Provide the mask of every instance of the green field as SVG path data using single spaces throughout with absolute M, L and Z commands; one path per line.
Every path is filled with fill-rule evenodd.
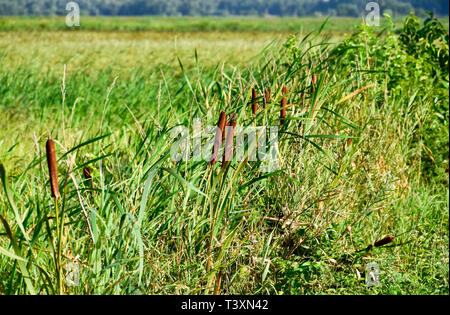
M 441 28 L 437 20 L 426 25 L 411 18 L 404 28 L 402 18 L 374 29 L 362 27 L 358 19 L 331 19 L 319 34 L 324 19 L 192 18 L 82 18 L 82 30 L 67 30 L 63 18 L 12 18 L 0 17 L 0 294 L 449 294 L 449 128 L 448 19 Z M 172 128 L 182 125 L 192 130 L 195 117 L 200 119 L 203 126 L 216 125 L 222 110 L 240 126 L 279 126 L 279 168 L 268 173 L 261 171 L 262 161 L 237 160 L 212 166 L 206 161 L 173 161 L 170 150 L 178 139 L 171 137 Z M 52 198 L 45 145 L 49 137 L 55 140 L 61 198 Z M 373 262 L 380 267 L 379 286 L 366 286 L 366 267 Z M 73 287 L 65 280 L 71 266 L 76 266 L 80 280 Z M 279 124 L 282 98 L 287 97 L 285 124 Z M 395 237 L 393 242 L 379 247 L 367 248 L 385 237 Z M 270 99 L 263 108 L 264 91 L 270 91 Z M 251 112 L 253 102 L 259 103 L 256 116 Z M 213 134 L 202 139 L 203 146 L 214 138 Z M 91 170 L 92 180 L 83 175 L 86 167 Z M 252 87 L 259 96 L 252 101 Z
M 311 18 L 305 17 L 301 18 L 277 17 L 269 18 L 247 17 L 82 17 L 82 21 L 78 30 L 102 31 L 133 31 L 182 32 L 227 31 L 240 31 L 247 32 L 251 31 L 266 32 L 307 32 L 319 30 L 326 18 Z M 13 31 L 74 30 L 65 24 L 65 17 L 0 17 L 0 31 Z M 356 26 L 360 26 L 363 23 L 361 18 L 332 17 L 324 27 L 324 32 L 353 32 Z M 447 18 L 440 18 L 439 21 L 448 29 L 449 22 Z M 402 26 L 403 18 L 396 18 L 394 21 L 398 28 Z M 390 23 L 385 19 L 381 19 L 381 27 L 385 27 Z

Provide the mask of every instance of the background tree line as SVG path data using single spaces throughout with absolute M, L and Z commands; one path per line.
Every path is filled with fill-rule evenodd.
M 264 16 L 268 15 L 283 16 L 308 16 L 321 15 L 344 16 L 361 16 L 365 12 L 365 6 L 367 2 L 376 0 L 75 0 L 80 6 L 82 15 L 136 15 L 185 16 L 201 16 L 210 15 L 214 16 L 241 15 L 247 15 Z M 65 8 L 69 0 L 0 0 L 0 15 L 67 15 Z M 382 11 L 395 16 L 409 14 L 410 11 L 415 11 L 417 15 L 423 15 L 426 11 L 430 11 L 439 16 L 448 16 L 449 8 L 448 0 L 378 0 Z

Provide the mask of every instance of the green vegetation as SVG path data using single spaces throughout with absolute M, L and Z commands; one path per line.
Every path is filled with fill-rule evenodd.
M 107 1 L 101 0 L 78 0 L 81 12 L 86 15 L 157 15 L 180 16 L 200 16 L 213 15 L 217 16 L 240 15 L 249 15 L 302 16 L 323 15 L 360 17 L 364 12 L 368 1 L 362 0 L 331 0 L 327 1 L 317 0 L 300 1 L 296 0 L 167 0 L 111 0 Z M 64 0 L 0 0 L 0 15 L 64 15 L 68 13 L 65 11 L 68 1 Z M 427 10 L 442 16 L 448 15 L 449 8 L 448 1 L 442 0 L 384 0 L 379 2 L 381 11 L 393 15 L 406 15 L 415 9 L 420 16 Z
M 318 31 L 327 18 L 267 18 L 245 17 L 222 18 L 218 17 L 123 17 L 82 17 L 80 27 L 68 27 L 65 22 L 65 18 L 59 17 L 0 17 L 0 31 L 62 31 L 66 30 L 103 31 L 143 31 L 166 32 L 285 32 L 303 32 Z M 352 33 L 362 22 L 362 18 L 347 18 L 343 17 L 328 20 L 321 33 L 332 33 L 336 35 L 340 33 Z M 442 18 L 438 21 L 448 30 L 449 23 L 447 18 Z M 404 18 L 397 18 L 393 20 L 400 29 Z M 381 19 L 381 27 L 388 27 L 388 19 Z
M 227 32 L 231 31 L 248 32 L 295 32 L 319 30 L 326 18 L 273 18 L 237 17 L 233 18 L 205 17 L 184 17 L 180 18 L 168 17 L 84 17 L 82 18 L 80 27 L 74 28 L 68 27 L 65 22 L 65 18 L 59 17 L 0 17 L 0 31 L 42 31 L 79 30 L 102 31 L 146 31 L 169 32 L 193 32 L 214 31 Z M 356 26 L 361 24 L 361 18 L 334 18 L 327 23 L 324 28 L 323 32 L 353 32 Z M 448 26 L 448 19 L 442 19 L 442 22 Z M 401 19 L 396 19 L 397 24 L 401 25 Z M 387 27 L 387 22 L 384 18 L 383 23 Z
M 316 32 L 288 36 L 267 32 L 182 32 L 2 32 L 0 38 L 0 294 L 213 294 L 449 294 L 449 190 L 448 181 L 449 153 L 448 30 L 432 18 L 421 22 L 410 16 L 401 28 L 390 25 L 384 30 L 362 27 L 350 36 Z M 268 174 L 260 171 L 261 162 L 234 161 L 222 169 L 220 161 L 212 168 L 208 162 L 175 162 L 170 158 L 171 130 L 179 125 L 192 127 L 194 117 L 200 118 L 204 126 L 216 124 L 221 111 L 235 115 L 239 126 L 279 126 L 283 85 L 288 88 L 287 123 L 279 128 L 279 170 Z M 55 140 L 61 198 L 56 203 L 51 194 L 45 147 L 49 135 Z M 251 90 L 254 86 L 259 95 L 270 89 L 271 99 L 264 110 L 261 98 L 257 117 L 251 113 Z M 369 262 L 380 265 L 380 287 L 365 286 L 365 268 Z M 79 268 L 80 286 L 68 286 L 63 277 L 69 272 L 68 263 Z M 394 236 L 394 243 L 363 250 L 386 236 Z M 90 168 L 92 179 L 86 178 L 83 168 Z

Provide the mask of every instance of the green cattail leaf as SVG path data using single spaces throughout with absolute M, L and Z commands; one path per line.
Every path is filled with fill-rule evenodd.
M 66 157 L 69 154 L 85 146 L 98 141 L 111 135 L 110 133 L 105 135 L 104 135 L 91 139 L 76 146 L 71 149 L 65 153 L 61 155 L 59 159 L 57 160 L 59 161 Z
M 209 199 L 209 197 L 204 193 L 187 181 L 182 177 L 174 171 L 170 169 L 164 168 L 160 168 L 163 170 L 169 173 L 178 179 L 182 182 L 188 187 L 192 190 L 204 196 Z
M 21 272 L 27 288 L 29 294 L 34 295 L 36 294 L 34 287 L 31 282 L 31 278 L 28 271 L 26 261 L 18 260 L 19 268 Z M 10 241 L 15 253 L 15 256 L 20 257 L 21 255 L 21 251 L 19 246 L 15 238 L 9 225 L 5 219 L 0 214 L 0 220 L 2 223 L 5 229 L 10 240 Z M 0 164 L 0 169 L 2 169 L 2 164 Z
M 0 178 L 2 182 L 8 202 L 12 210 L 13 210 L 15 219 L 17 224 L 18 224 L 19 228 L 27 241 L 29 240 L 28 236 L 23 225 L 17 208 L 11 195 L 7 181 L 6 171 L 2 163 L 0 161 Z
M 16 260 L 26 262 L 26 260 L 25 259 L 14 254 L 1 247 L 0 248 L 0 254 L 4 254 L 3 255 Z

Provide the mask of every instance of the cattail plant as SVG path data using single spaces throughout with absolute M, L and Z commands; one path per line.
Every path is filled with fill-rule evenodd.
M 227 163 L 228 162 L 232 160 L 233 154 L 233 143 L 235 132 L 236 124 L 236 120 L 232 119 L 228 124 L 226 139 L 225 150 L 222 166 L 225 167 Z
M 256 115 L 257 113 L 258 104 L 256 100 L 258 97 L 257 93 L 255 89 L 256 88 L 252 88 L 252 111 L 253 115 Z
M 53 140 L 49 139 L 46 144 L 46 150 L 49 173 L 50 178 L 51 190 L 55 203 L 56 235 L 57 233 L 56 242 L 56 265 L 57 283 L 59 294 L 63 294 L 63 281 L 62 252 L 62 233 L 64 226 L 64 215 L 61 219 L 58 209 L 58 200 L 61 196 L 59 191 L 58 180 L 57 166 L 55 145 Z
M 212 167 L 213 166 L 215 165 L 217 156 L 219 151 L 221 147 L 222 139 L 224 132 L 226 121 L 226 114 L 225 112 L 221 112 L 217 127 L 218 127 L 215 137 L 212 155 L 210 163 Z
M 56 154 L 54 142 L 53 140 L 49 139 L 46 144 L 47 161 L 48 165 L 50 180 L 51 190 L 53 198 L 57 199 L 61 196 L 60 195 L 58 183 L 58 176 L 57 167 Z

